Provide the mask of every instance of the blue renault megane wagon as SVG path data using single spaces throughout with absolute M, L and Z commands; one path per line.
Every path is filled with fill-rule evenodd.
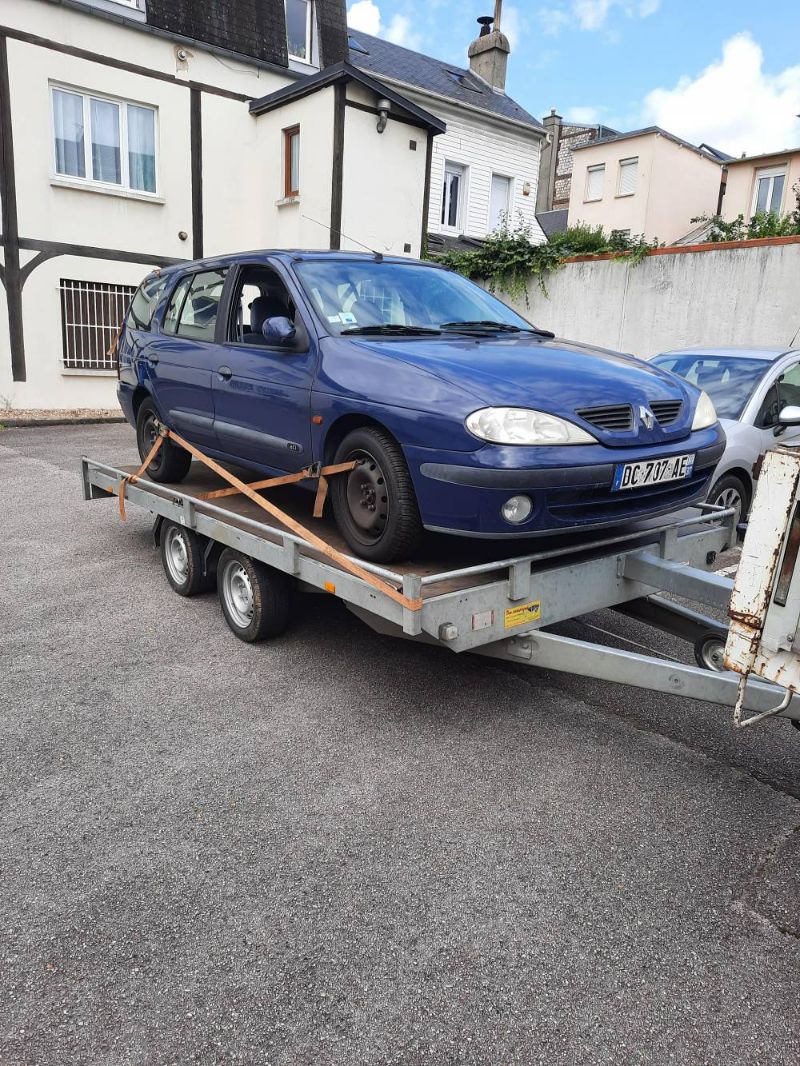
M 359 463 L 331 481 L 332 506 L 339 529 L 355 554 L 378 562 L 410 556 L 424 529 L 474 537 L 508 538 L 596 529 L 669 512 L 704 498 L 725 441 L 710 397 L 683 380 L 629 356 L 561 340 L 532 325 L 479 286 L 437 265 L 403 258 L 345 252 L 267 251 L 233 255 L 174 266 L 147 277 L 133 298 L 119 338 L 119 400 L 128 420 L 136 427 L 140 456 L 147 457 L 161 421 L 210 456 L 269 474 L 295 472 L 316 461 Z M 187 474 L 192 456 L 168 441 L 146 471 L 153 481 L 178 482 Z

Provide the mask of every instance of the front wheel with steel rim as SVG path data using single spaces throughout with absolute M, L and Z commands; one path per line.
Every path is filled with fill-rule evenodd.
M 351 472 L 339 475 L 332 480 L 331 491 L 333 510 L 339 529 L 352 550 L 361 557 L 377 562 L 388 562 L 408 558 L 418 546 L 422 533 L 422 525 L 412 481 L 401 448 L 386 431 L 376 426 L 363 426 L 348 433 L 337 448 L 334 461 L 338 463 L 355 460 L 358 464 Z
M 165 521 L 160 529 L 159 544 L 162 564 L 169 583 L 180 596 L 191 597 L 207 591 L 213 586 L 213 573 L 205 573 L 205 550 L 207 541 L 194 532 L 170 521 Z
M 217 584 L 219 598 L 223 613 L 230 628 L 239 639 L 250 643 L 278 635 L 285 630 L 289 619 L 289 582 L 286 576 L 243 554 L 226 548 L 219 558 L 217 569 Z

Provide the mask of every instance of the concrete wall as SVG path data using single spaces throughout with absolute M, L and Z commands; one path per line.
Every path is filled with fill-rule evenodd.
M 800 150 L 742 161 L 736 161 L 728 167 L 727 185 L 722 208 L 722 215 L 726 220 L 731 221 L 741 214 L 747 219 L 752 215 L 755 190 L 756 172 L 761 169 L 770 169 L 785 165 L 787 173 L 783 194 L 782 213 L 791 213 L 797 206 L 796 196 L 793 186 L 800 182 Z
M 575 152 L 568 219 L 570 225 L 585 223 L 593 226 L 602 225 L 606 232 L 616 229 L 629 229 L 632 235 L 644 234 L 647 239 L 670 243 L 691 230 L 691 218 L 705 213 L 712 214 L 716 212 L 721 176 L 721 166 L 710 159 L 661 135 L 651 134 L 589 145 Z M 638 157 L 637 187 L 632 195 L 618 196 L 619 161 Z M 605 163 L 605 179 L 602 199 L 586 201 L 587 168 Z
M 800 325 L 800 303 L 797 298 L 800 269 L 800 237 L 743 246 L 652 255 L 636 266 L 613 260 L 596 260 L 568 263 L 546 278 L 547 297 L 535 282 L 529 286 L 528 304 L 497 293 L 534 324 L 554 331 L 557 336 L 627 352 L 646 358 L 665 350 L 693 346 L 789 346 Z

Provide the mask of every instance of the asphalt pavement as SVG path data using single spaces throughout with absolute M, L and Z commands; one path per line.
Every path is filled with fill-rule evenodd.
M 214 594 L 187 601 L 171 592 L 152 546 L 149 518 L 131 506 L 122 525 L 113 501 L 82 502 L 78 469 L 81 452 L 111 463 L 135 460 L 133 432 L 125 425 L 18 429 L 0 433 L 0 1064 L 15 1064 L 391 1064 L 792 1064 L 800 1062 L 800 733 L 778 720 L 748 734 L 733 733 L 729 711 L 681 699 L 507 665 L 377 636 L 331 597 L 299 595 L 290 632 L 258 647 L 242 644 L 225 627 Z M 606 612 L 574 624 L 572 633 L 668 654 L 686 654 L 642 625 Z

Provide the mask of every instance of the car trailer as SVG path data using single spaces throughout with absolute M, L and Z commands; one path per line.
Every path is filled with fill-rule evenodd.
M 316 466 L 292 476 L 247 484 L 230 469 L 221 466 L 163 427 L 161 437 L 172 437 L 198 459 L 180 485 L 153 483 L 143 475 L 151 456 L 139 467 L 116 468 L 85 457 L 81 460 L 84 499 L 117 498 L 124 519 L 125 501 L 154 515 L 154 535 L 170 585 L 185 597 L 217 586 L 223 613 L 235 635 L 250 641 L 280 634 L 287 624 L 292 587 L 335 595 L 375 631 L 516 663 L 626 684 L 735 708 L 734 725 L 747 726 L 779 714 L 800 728 L 800 630 L 796 649 L 791 648 L 800 627 L 800 567 L 796 589 L 791 581 L 800 544 L 800 457 L 794 454 L 791 477 L 781 467 L 783 502 L 776 512 L 771 452 L 760 477 L 735 588 L 732 579 L 712 571 L 719 554 L 736 541 L 735 511 L 704 504 L 609 535 L 578 539 L 522 555 L 506 556 L 503 542 L 440 537 L 430 556 L 387 569 L 349 555 L 331 520 L 312 518 L 314 533 L 303 525 L 311 497 L 307 491 L 282 486 L 305 477 L 319 481 L 314 513 L 321 517 L 328 477 L 340 470 Z M 550 627 L 604 608 L 612 608 L 693 644 L 697 666 L 558 635 Z M 768 647 L 773 587 L 780 584 L 781 612 L 794 611 L 794 623 L 771 620 L 784 631 L 778 653 Z M 733 611 L 731 626 L 703 613 L 696 605 Z M 270 488 L 270 503 L 261 493 Z

